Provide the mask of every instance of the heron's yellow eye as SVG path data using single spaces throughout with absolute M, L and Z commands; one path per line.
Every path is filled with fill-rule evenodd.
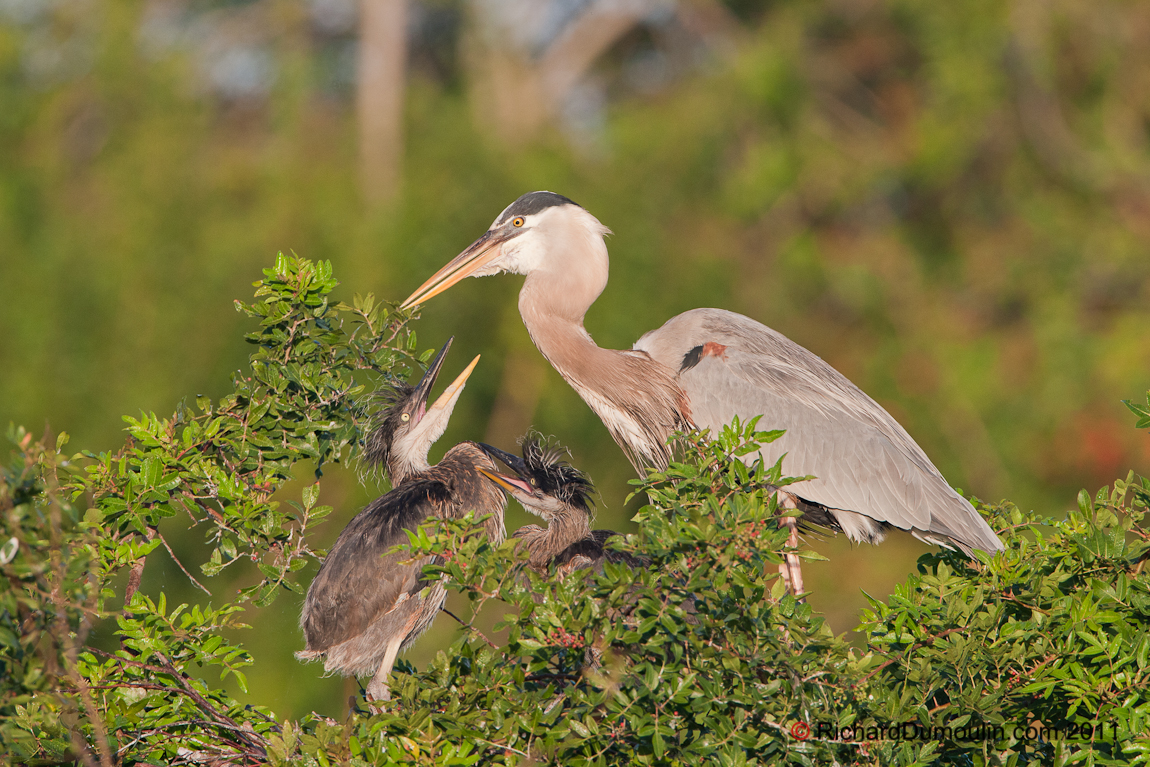
M 513 219 L 512 224 L 513 226 L 518 228 L 523 226 L 525 222 L 523 217 L 517 217 Z
M 401 416 L 401 421 L 406 422 L 410 420 L 410 415 L 407 413 L 402 413 Z

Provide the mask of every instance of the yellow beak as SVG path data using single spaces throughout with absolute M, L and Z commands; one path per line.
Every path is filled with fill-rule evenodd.
M 490 230 L 438 271 L 405 300 L 400 308 L 407 309 L 424 302 L 444 291 L 489 263 L 501 254 L 500 246 L 507 238 L 506 234 Z
M 532 491 L 526 482 L 480 468 L 480 472 L 508 492 L 515 493 L 516 491 L 531 494 Z
M 437 411 L 449 410 L 453 407 L 467 380 L 479 361 L 481 355 L 477 355 L 471 362 L 441 394 L 428 409 L 428 414 Z

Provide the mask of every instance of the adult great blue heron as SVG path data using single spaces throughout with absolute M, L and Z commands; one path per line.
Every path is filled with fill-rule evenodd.
M 394 489 L 359 512 L 341 533 L 308 590 L 300 620 L 308 645 L 296 657 L 305 660 L 324 658 L 326 671 L 352 675 L 374 674 L 366 692 L 370 700 L 389 698 L 388 677 L 398 653 L 410 646 L 430 626 L 445 601 L 445 590 L 438 582 L 423 596 L 427 583 L 421 577 L 422 567 L 434 561 L 427 557 L 416 559 L 396 547 L 408 543 L 407 533 L 431 518 L 460 518 L 470 511 L 489 515 L 485 523 L 486 536 L 497 545 L 505 538 L 503 516 L 507 496 L 481 472 L 497 467 L 476 443 L 466 441 L 450 449 L 436 466 L 427 465 L 427 452 L 442 432 L 478 356 L 429 408 L 425 402 L 451 342 L 447 343 L 420 384 L 414 387 L 399 386 L 399 394 L 385 411 L 368 439 L 370 458 L 388 465 Z
M 640 566 L 643 562 L 628 553 L 606 547 L 608 539 L 621 535 L 613 530 L 591 530 L 593 486 L 587 476 L 562 459 L 561 449 L 544 447 L 539 439 L 529 436 L 522 441 L 522 459 L 486 444 L 482 448 L 511 468 L 515 475 L 480 470 L 500 486 L 529 512 L 547 521 L 547 528 L 532 524 L 520 528 L 512 535 L 529 554 L 528 565 L 541 571 L 554 567 L 561 577 L 581 568 L 601 568 L 604 562 L 624 563 L 632 567 Z
M 599 349 L 583 326 L 584 314 L 606 286 L 608 276 L 607 229 L 592 214 L 562 195 L 541 191 L 523 195 L 504 210 L 480 238 L 430 278 L 403 303 L 406 308 L 425 301 L 466 277 L 511 272 L 527 276 L 518 299 L 521 316 L 537 348 L 594 410 L 635 465 L 665 466 L 671 456 L 666 442 L 673 432 L 692 425 L 717 430 L 737 416 L 744 420 L 762 414 L 762 426 L 787 430 L 782 438 L 762 448 L 761 455 L 769 466 L 786 453 L 789 472 L 817 478 L 786 486 L 789 505 L 814 509 L 854 541 L 879 542 L 890 527 L 900 528 L 929 543 L 959 548 L 969 556 L 974 548 L 993 553 L 1004 548 L 992 530 L 967 501 L 954 491 L 907 432 L 878 404 L 820 358 L 773 330 L 744 316 L 720 309 L 696 309 L 679 315 L 640 338 L 631 351 Z

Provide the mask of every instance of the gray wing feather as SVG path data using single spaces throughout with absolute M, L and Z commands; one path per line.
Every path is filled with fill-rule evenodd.
M 301 619 L 307 641 L 307 651 L 323 651 L 364 634 L 376 620 L 418 594 L 426 584 L 420 578 L 422 568 L 431 558 L 414 559 L 402 549 L 388 553 L 395 546 L 408 543 L 405 530 L 414 530 L 432 514 L 436 487 L 428 488 L 426 483 L 416 483 L 411 487 L 402 487 L 373 502 L 353 519 L 340 535 L 308 591 Z
M 662 327 L 647 334 L 634 346 L 676 370 L 682 369 L 686 353 L 706 343 L 726 346 L 722 353 L 703 356 L 681 372 L 679 382 L 690 398 L 693 419 L 699 428 L 719 429 L 737 415 L 743 420 L 762 414 L 759 426 L 764 429 L 785 429 L 787 434 L 761 451 L 765 462 L 771 465 L 785 453 L 784 470 L 792 476 L 813 475 L 817 478 L 788 486 L 798 496 L 834 509 L 855 512 L 873 520 L 906 529 L 934 543 L 952 542 L 964 549 L 1001 550 L 1001 543 L 969 503 L 954 491 L 907 432 L 877 403 L 820 358 L 775 331 L 744 316 L 717 309 L 700 309 L 675 316 Z

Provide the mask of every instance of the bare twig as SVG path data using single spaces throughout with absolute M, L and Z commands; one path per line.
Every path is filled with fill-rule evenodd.
M 934 636 L 913 645 L 909 649 L 914 650 L 929 646 L 936 641 L 953 633 L 965 631 L 967 627 L 955 627 L 944 631 Z M 897 657 L 889 660 L 881 664 L 859 680 L 859 684 L 867 680 L 886 667 L 901 659 Z
M 51 548 L 51 566 L 56 575 L 51 594 L 55 607 L 55 642 L 63 654 L 64 676 L 69 679 L 78 693 L 87 718 L 96 733 L 96 749 L 101 767 L 112 767 L 108 738 L 104 722 L 96 710 L 86 680 L 77 670 L 78 645 L 76 633 L 71 630 L 67 613 L 68 605 L 63 594 L 67 576 L 63 552 L 62 531 L 58 495 L 58 484 L 54 456 L 45 451 L 42 455 L 49 511 Z M 87 767 L 97 767 L 88 743 L 77 723 L 68 725 L 74 747 Z
M 172 688 L 156 685 L 154 689 L 184 694 L 193 700 L 199 708 L 205 712 L 221 726 L 240 733 L 245 741 L 262 755 L 267 756 L 264 744 L 257 734 L 241 726 L 228 716 L 217 709 L 188 683 L 184 674 L 173 665 L 163 654 L 156 653 L 165 666 L 158 666 L 124 658 L 93 648 L 87 648 L 92 652 L 124 664 L 172 677 L 180 687 Z M 142 683 L 125 683 L 125 686 L 141 687 L 151 690 Z
M 189 696 L 206 712 L 218 720 L 240 730 L 243 738 L 263 755 L 266 756 L 265 744 L 258 735 L 243 728 L 225 714 L 219 711 L 197 692 L 188 682 L 185 674 L 177 669 L 166 656 L 161 653 L 156 653 L 157 657 L 161 660 L 168 669 L 166 673 L 170 674 Z
M 205 587 L 194 577 L 190 573 L 174 553 L 172 549 L 162 534 L 157 529 L 156 532 L 164 546 L 173 560 L 181 570 L 189 579 L 193 584 L 205 593 L 211 596 L 211 592 Z
M 465 622 L 445 607 L 441 607 L 441 610 L 457 621 L 462 627 L 476 634 L 491 647 L 498 649 L 498 646 L 485 636 L 480 630 L 476 628 L 469 622 Z
M 474 738 L 476 742 L 485 744 L 497 749 L 514 752 L 530 760 L 531 756 L 529 752 L 521 751 L 505 744 L 502 745 L 478 738 Z
M 1050 615 L 1049 611 L 1045 610 L 1033 605 L 1028 604 L 1009 592 L 1001 591 L 998 595 L 1007 600 L 1012 601 L 1030 610 L 1041 613 L 1045 615 Z

